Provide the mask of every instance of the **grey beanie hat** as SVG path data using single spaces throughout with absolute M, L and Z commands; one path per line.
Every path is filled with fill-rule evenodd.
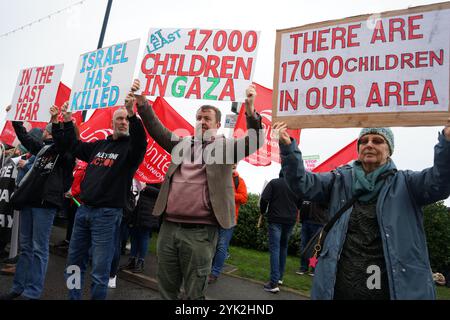
M 363 128 L 360 132 L 358 139 L 358 150 L 359 148 L 360 140 L 364 135 L 371 134 L 376 134 L 380 135 L 387 141 L 390 151 L 390 155 L 392 155 L 394 150 L 394 136 L 392 130 L 389 128 Z

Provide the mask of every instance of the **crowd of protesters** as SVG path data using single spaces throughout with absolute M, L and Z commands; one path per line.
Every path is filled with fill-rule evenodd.
M 247 201 L 246 184 L 236 171 L 236 164 L 262 146 L 265 137 L 260 116 L 254 109 L 256 91 L 253 84 L 246 89 L 245 110 L 248 134 L 240 139 L 228 139 L 217 132 L 221 125 L 221 111 L 212 105 L 203 105 L 197 110 L 194 136 L 180 137 L 163 126 L 146 97 L 134 94 L 140 87 L 139 81 L 135 80 L 123 106 L 114 112 L 112 123 L 113 133 L 106 139 L 88 143 L 81 141 L 67 102 L 59 109 L 55 106 L 50 107 L 51 120 L 44 130 L 27 131 L 21 122 L 12 122 L 21 147 L 2 152 L 2 178 L 7 171 L 13 191 L 3 211 L 20 210 L 19 237 L 20 252 L 17 261 L 10 261 L 14 278 L 12 288 L 1 299 L 40 299 L 43 290 L 49 257 L 49 240 L 54 219 L 58 211 L 64 210 L 68 219 L 66 239 L 57 246 L 67 250 L 67 269 L 60 272 L 69 283 L 76 268 L 80 275 L 80 286 L 68 286 L 68 298 L 81 300 L 86 270 L 91 266 L 90 299 L 106 299 L 108 288 L 115 288 L 118 269 L 142 274 L 150 238 L 157 231 L 157 280 L 162 299 L 204 299 L 207 285 L 217 282 L 228 254 L 228 248 L 238 219 L 239 207 Z M 279 133 L 282 168 L 279 178 L 271 181 L 261 194 L 260 213 L 267 216 L 270 259 L 270 280 L 262 289 L 276 294 L 283 281 L 289 239 L 300 214 L 302 225 L 301 245 L 303 250 L 307 242 L 325 227 L 328 231 L 316 265 L 302 257 L 298 273 L 314 275 L 312 299 L 435 299 L 435 291 L 424 233 L 421 206 L 446 198 L 450 195 L 450 119 L 435 148 L 434 167 L 419 172 L 398 171 L 391 158 L 394 148 L 394 137 L 390 128 L 363 128 L 358 139 L 358 161 L 328 173 L 316 174 L 306 171 L 297 144 L 288 134 L 284 123 L 275 123 L 273 129 Z M 143 184 L 133 178 L 147 148 L 146 132 L 173 157 L 163 182 L 159 184 Z M 373 290 L 367 286 L 367 268 L 374 265 L 380 268 L 380 288 Z M 132 240 L 128 262 L 120 267 L 120 257 L 124 252 L 128 238 Z M 4 252 L 9 238 L 1 233 L 0 252 Z

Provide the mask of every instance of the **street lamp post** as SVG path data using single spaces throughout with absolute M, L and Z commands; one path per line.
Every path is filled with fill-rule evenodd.
M 97 48 L 98 49 L 102 48 L 103 44 L 104 37 L 106 30 L 106 29 L 108 22 L 110 12 L 112 5 L 113 0 L 108 0 L 108 2 L 104 18 L 100 36 Z M 83 122 L 84 122 L 86 118 L 87 112 L 85 109 L 82 113 Z

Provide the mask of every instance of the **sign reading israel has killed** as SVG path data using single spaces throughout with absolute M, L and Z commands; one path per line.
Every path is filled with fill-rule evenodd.
M 80 55 L 69 101 L 70 108 L 73 112 L 83 110 L 106 108 L 124 104 L 125 97 L 130 92 L 138 53 L 140 40 L 138 39 L 117 44 Z
M 140 75 L 142 94 L 150 96 L 159 96 L 195 99 L 244 102 L 245 98 L 245 89 L 251 84 L 255 66 L 259 36 L 259 32 L 254 31 L 232 30 L 182 29 L 170 28 L 172 29 L 150 29 L 143 59 L 140 66 Z
M 450 28 L 450 2 L 443 3 L 372 15 L 365 15 L 277 31 L 275 62 L 273 108 L 274 121 L 284 121 L 292 128 L 399 126 L 426 126 L 443 125 L 449 115 L 450 39 L 448 32 Z
M 11 104 L 12 108 L 8 113 L 6 119 L 14 121 L 47 122 L 50 120 L 49 108 L 54 104 L 63 69 L 63 64 L 58 65 L 29 68 L 20 71 Z

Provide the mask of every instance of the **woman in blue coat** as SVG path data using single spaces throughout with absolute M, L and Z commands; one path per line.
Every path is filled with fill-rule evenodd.
M 336 222 L 327 235 L 315 271 L 315 277 L 311 295 L 312 299 L 435 299 L 436 296 L 423 225 L 423 213 L 421 207 L 447 198 L 450 194 L 450 118 L 445 128 L 439 135 L 435 150 L 433 167 L 418 172 L 407 170 L 396 171 L 394 162 L 390 158 L 394 150 L 394 137 L 390 128 L 365 128 L 361 130 L 358 141 L 358 160 L 351 165 L 341 167 L 330 173 L 317 174 L 305 171 L 301 154 L 296 142 L 292 141 L 286 131 L 287 127 L 284 123 L 276 123 L 272 129 L 279 130 L 282 167 L 287 182 L 292 191 L 302 195 L 305 200 L 321 202 L 326 200 L 330 205 L 330 218 L 356 194 L 362 194 L 357 200 Z M 384 179 L 376 179 L 381 175 L 390 171 L 395 173 Z

